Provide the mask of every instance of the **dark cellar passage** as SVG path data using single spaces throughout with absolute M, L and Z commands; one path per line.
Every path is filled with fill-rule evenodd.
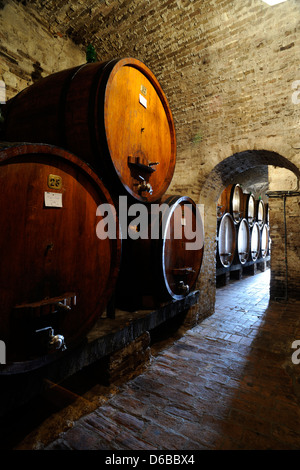
M 47 422 L 16 446 L 21 449 L 41 449 L 158 450 L 279 449 L 300 449 L 299 417 L 299 397 L 300 365 L 292 363 L 292 342 L 300 338 L 299 302 L 269 302 L 269 286 L 270 270 L 254 275 L 245 277 L 238 282 L 232 280 L 229 285 L 217 289 L 216 309 L 214 314 L 153 356 L 151 363 L 144 373 L 119 387 L 95 409 L 76 420 L 69 417 L 68 429 L 50 443 L 43 440 L 43 426 L 51 429 L 51 423 Z M 78 399 L 87 402 L 92 399 L 88 394 Z

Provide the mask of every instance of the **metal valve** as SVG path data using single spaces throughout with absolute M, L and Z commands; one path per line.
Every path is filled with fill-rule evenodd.
M 142 181 L 138 186 L 138 191 L 141 192 L 145 191 L 149 193 L 150 194 L 152 194 L 153 190 L 151 185 L 149 184 L 151 183 L 147 183 L 145 179 L 139 175 L 139 177 Z
M 64 351 L 66 348 L 65 339 L 64 341 L 64 336 L 60 335 L 56 335 L 54 334 L 54 330 L 51 326 L 49 327 L 43 328 L 35 331 L 36 335 L 37 333 L 40 340 L 40 343 L 44 349 L 46 348 L 49 352 L 53 351 L 58 350 Z
M 233 211 L 233 217 L 236 222 L 240 222 L 242 219 L 242 212 L 238 211 Z
M 56 304 L 56 308 L 57 306 L 58 310 L 63 311 L 70 311 L 71 309 L 71 307 L 65 303 L 61 302 L 59 302 Z
M 230 264 L 230 260 L 228 258 L 233 254 L 229 252 L 230 253 L 222 253 L 219 255 L 225 257 L 225 260 L 224 258 L 223 263 L 224 267 L 228 267 Z
M 53 328 L 50 335 L 50 339 L 48 345 L 50 349 L 59 350 L 65 351 L 66 347 L 64 339 L 64 336 L 60 335 L 54 335 L 54 331 Z
M 178 286 L 178 288 L 182 293 L 187 295 L 188 294 L 190 289 L 189 287 L 190 286 L 186 284 L 185 285 L 183 281 L 179 281 Z

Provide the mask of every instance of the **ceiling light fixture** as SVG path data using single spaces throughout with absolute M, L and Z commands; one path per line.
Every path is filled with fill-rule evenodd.
M 271 6 L 273 6 L 284 2 L 288 0 L 261 0 Z

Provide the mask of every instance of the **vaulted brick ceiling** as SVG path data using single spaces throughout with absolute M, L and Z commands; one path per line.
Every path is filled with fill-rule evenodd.
M 222 139 L 231 133 L 230 127 L 239 124 L 241 133 L 251 130 L 251 118 L 245 118 L 245 111 L 248 106 L 248 87 L 250 94 L 253 81 L 252 76 L 260 74 L 259 79 L 263 80 L 268 76 L 269 70 L 265 54 L 270 50 L 284 50 L 289 47 L 289 34 L 285 34 L 286 44 L 276 37 L 274 30 L 274 16 L 272 10 L 260 1 L 202 0 L 102 0 L 86 2 L 82 0 L 69 1 L 55 0 L 23 0 L 23 5 L 50 29 L 53 35 L 68 37 L 84 50 L 90 42 L 94 45 L 99 60 L 108 60 L 117 57 L 131 56 L 143 61 L 155 74 L 167 96 L 175 121 L 178 149 L 185 149 L 188 144 L 197 144 L 204 138 L 211 140 L 214 136 L 216 126 L 224 115 Z M 266 171 L 260 172 L 254 171 L 254 177 L 260 176 L 262 183 L 266 185 Z M 231 67 L 234 80 L 230 81 L 228 73 Z M 291 32 L 297 23 L 296 19 L 289 27 Z M 261 112 L 261 104 L 258 100 L 257 107 Z M 249 54 L 249 48 L 253 48 L 253 55 Z M 291 8 L 297 9 L 294 1 Z

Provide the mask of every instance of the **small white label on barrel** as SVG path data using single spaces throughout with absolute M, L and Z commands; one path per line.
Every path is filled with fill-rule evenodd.
M 62 193 L 46 192 L 44 194 L 44 198 L 45 206 L 48 207 L 63 207 L 62 204 Z
M 142 104 L 146 109 L 147 107 L 147 99 L 143 96 L 140 94 L 139 95 L 139 100 L 140 104 Z
M 186 225 L 186 219 L 185 218 L 181 218 L 181 225 L 184 226 Z

